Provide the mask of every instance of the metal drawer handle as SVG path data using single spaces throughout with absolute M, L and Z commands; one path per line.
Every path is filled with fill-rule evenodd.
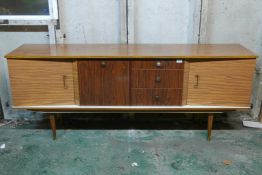
M 101 67 L 104 67 L 102 68 L 106 67 L 106 62 L 104 61 L 101 62 Z
M 156 95 L 155 98 L 156 101 L 159 101 L 160 100 L 160 96 Z
M 63 80 L 63 83 L 64 89 L 68 89 L 68 85 L 66 84 L 67 76 L 65 75 L 62 76 Z
M 159 60 L 156 64 L 156 67 L 160 68 L 161 66 L 161 62 Z
M 158 84 L 161 80 L 161 77 L 159 75 L 155 77 L 157 78 L 155 80 Z
M 195 85 L 194 86 L 195 89 L 197 89 L 199 85 L 199 75 L 195 75 L 196 81 Z

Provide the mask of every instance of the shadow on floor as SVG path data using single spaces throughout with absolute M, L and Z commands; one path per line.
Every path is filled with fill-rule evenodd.
M 170 114 L 172 113 L 164 114 L 151 114 L 147 113 L 135 114 L 127 114 L 111 113 L 109 114 L 103 113 L 99 114 L 64 114 L 56 120 L 57 125 L 57 129 L 109 129 L 124 129 L 122 130 L 129 129 L 152 130 L 206 130 L 207 126 L 207 114 Z M 222 129 L 226 130 L 235 129 L 245 129 L 242 125 L 242 121 L 238 118 L 233 119 L 228 117 L 224 114 L 215 114 L 215 117 L 213 129 Z M 50 129 L 49 121 L 46 116 L 43 120 L 37 121 L 32 121 L 16 126 L 17 129 Z

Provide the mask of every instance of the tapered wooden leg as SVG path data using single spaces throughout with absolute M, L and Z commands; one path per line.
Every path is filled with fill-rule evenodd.
M 213 123 L 213 115 L 214 114 L 210 113 L 208 115 L 208 141 L 212 140 L 211 139 L 211 135 Z
M 50 114 L 49 117 L 51 127 L 53 136 L 53 140 L 57 139 L 56 138 L 56 126 L 55 115 L 54 114 Z

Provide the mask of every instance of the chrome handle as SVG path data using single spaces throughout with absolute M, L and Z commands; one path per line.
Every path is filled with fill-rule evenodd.
M 161 62 L 159 61 L 157 62 L 156 63 L 156 67 L 160 68 L 161 66 Z
M 63 80 L 63 83 L 64 89 L 68 89 L 68 85 L 66 84 L 67 76 L 65 75 L 62 76 Z
M 199 75 L 195 75 L 196 81 L 195 86 L 194 84 L 194 88 L 198 88 L 199 82 Z
M 155 77 L 157 78 L 155 80 L 158 84 L 161 80 L 161 77 L 159 75 Z
M 106 67 L 106 62 L 104 61 L 101 62 L 101 67 L 104 67 L 102 68 Z

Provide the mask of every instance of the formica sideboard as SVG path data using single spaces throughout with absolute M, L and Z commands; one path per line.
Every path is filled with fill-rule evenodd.
M 93 45 L 23 45 L 7 55 L 12 96 L 12 104 L 14 109 L 25 109 L 35 111 L 48 112 L 54 139 L 56 136 L 55 116 L 60 113 L 69 112 L 132 112 L 136 113 L 143 112 L 192 112 L 208 114 L 208 140 L 210 140 L 214 113 L 235 110 L 249 110 L 251 105 L 250 100 L 252 88 L 252 81 L 255 69 L 256 55 L 242 46 L 237 44 L 209 45 L 156 45 L 144 44 L 140 45 L 97 44 Z

